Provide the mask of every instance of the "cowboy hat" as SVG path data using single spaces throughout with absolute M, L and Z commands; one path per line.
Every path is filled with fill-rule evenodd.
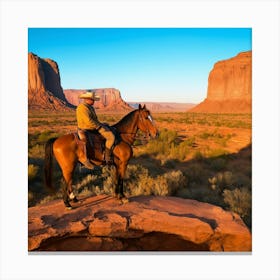
M 100 99 L 100 97 L 96 95 L 95 96 L 95 92 L 88 91 L 84 93 L 83 93 L 78 97 L 81 99 L 91 99 L 97 101 L 101 100 Z

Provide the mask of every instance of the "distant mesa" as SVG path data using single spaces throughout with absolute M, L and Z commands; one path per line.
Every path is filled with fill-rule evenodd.
M 61 86 L 60 75 L 58 66 L 56 62 L 50 59 L 43 59 L 32 53 L 28 53 L 28 109 L 31 110 L 69 110 L 72 108 L 74 108 L 66 99 Z
M 77 97 L 87 90 L 62 90 L 61 82 L 58 64 L 54 61 L 50 59 L 43 59 L 36 55 L 30 52 L 28 55 L 28 110 L 40 110 L 63 111 L 72 110 L 82 101 Z M 133 109 L 122 98 L 119 90 L 112 88 L 106 88 L 102 89 L 94 89 L 101 98 L 102 99 L 94 104 L 97 109 L 112 111 L 129 111 Z
M 193 112 L 218 113 L 252 113 L 252 51 L 238 53 L 238 55 L 232 58 L 215 63 L 215 64 L 209 75 L 208 82 L 207 98 L 201 103 L 188 111 Z
M 94 107 L 97 109 L 108 111 L 131 111 L 133 108 L 127 103 L 122 99 L 121 94 L 119 90 L 114 88 L 104 88 L 100 89 L 93 89 L 91 90 L 95 91 L 98 96 L 100 96 L 100 101 L 96 101 Z M 76 106 L 82 101 L 79 99 L 79 95 L 87 91 L 86 89 L 67 89 L 63 91 L 68 102 L 75 106 Z
M 128 102 L 130 106 L 131 106 L 136 109 L 137 107 L 138 109 L 139 104 L 143 105 L 145 104 L 148 109 L 153 112 L 184 112 L 196 106 L 196 104 L 190 103 L 185 103 L 165 102 L 161 102 L 163 103 L 157 102 L 139 102 L 141 103 L 135 102 Z
M 58 64 L 53 60 L 48 58 L 44 59 L 30 52 L 28 55 L 28 106 L 29 110 L 40 110 L 63 111 L 75 109 L 75 108 L 82 100 L 78 99 L 80 94 L 87 91 L 87 89 L 62 89 Z M 195 104 L 187 103 L 176 103 L 146 102 L 142 103 L 134 102 L 127 102 L 122 99 L 120 90 L 113 88 L 97 88 L 99 89 L 94 89 L 101 98 L 100 102 L 96 100 L 95 107 L 97 110 L 118 112 L 119 111 L 130 111 L 138 108 L 139 104 L 146 104 L 147 108 L 154 112 L 174 112 L 185 111 L 195 106 Z

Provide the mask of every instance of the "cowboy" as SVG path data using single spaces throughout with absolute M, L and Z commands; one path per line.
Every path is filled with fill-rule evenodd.
M 86 132 L 89 132 L 93 130 L 97 130 L 106 140 L 105 145 L 106 149 L 105 150 L 105 158 L 106 164 L 112 164 L 112 157 L 111 159 L 112 152 L 112 148 L 115 141 L 115 137 L 113 133 L 108 126 L 100 122 L 98 119 L 93 106 L 95 102 L 100 100 L 100 97 L 95 94 L 95 92 L 89 91 L 81 94 L 79 98 L 84 100 L 84 102 L 79 104 L 76 110 L 76 114 L 78 126 L 79 135 L 81 139 L 84 144 L 84 160 L 82 163 L 85 167 L 89 169 L 93 169 L 94 165 L 90 162 L 87 156 L 86 147 L 87 141 Z

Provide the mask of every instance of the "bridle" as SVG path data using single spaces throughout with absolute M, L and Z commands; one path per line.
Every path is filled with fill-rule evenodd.
M 142 131 L 145 133 L 146 137 L 143 138 L 146 138 L 150 136 L 149 129 L 145 123 L 144 118 L 141 113 L 143 111 L 139 111 L 138 117 L 138 119 L 139 117 L 138 122 L 142 122 L 143 127 L 145 127 L 145 130 Z M 131 135 L 135 135 L 136 137 L 137 131 L 135 132 L 121 132 L 120 130 L 119 134 Z M 149 114 L 147 118 L 149 119 L 152 124 L 154 124 L 153 120 L 151 115 Z M 138 123 L 137 128 L 138 129 L 140 129 Z M 142 139 L 142 137 L 141 137 L 137 139 Z
M 143 127 L 145 127 L 144 133 L 148 136 L 150 136 L 150 134 L 149 129 L 145 123 L 144 119 L 141 113 L 143 111 L 139 111 L 139 119 L 142 123 L 143 125 Z M 149 113 L 147 117 L 152 124 L 153 126 L 154 124 L 154 123 L 151 115 Z M 138 127 L 139 129 L 139 126 Z

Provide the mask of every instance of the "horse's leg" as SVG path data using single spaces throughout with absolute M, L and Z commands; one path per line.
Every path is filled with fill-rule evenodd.
M 67 159 L 63 157 L 58 157 L 57 155 L 57 160 L 61 168 L 64 181 L 63 188 L 63 201 L 66 207 L 70 209 L 72 208 L 70 202 L 71 200 L 75 202 L 77 202 L 78 201 L 73 192 L 72 181 L 73 183 L 73 176 L 75 168 L 77 163 L 77 159 L 74 157 L 70 157 Z
M 114 150 L 115 158 L 116 171 L 115 184 L 115 196 L 123 202 L 127 202 L 128 201 L 125 196 L 124 193 L 124 185 L 123 183 L 128 162 L 132 155 L 132 150 L 131 146 L 124 142 L 121 142 L 120 144 L 115 147 L 115 152 Z
M 64 180 L 63 193 L 63 201 L 65 205 L 68 209 L 72 209 L 72 207 L 70 203 L 71 200 L 77 201 L 77 199 L 73 193 L 73 189 L 72 185 L 74 170 L 75 166 L 74 164 L 73 168 L 69 168 L 69 167 L 65 170 L 64 168 L 63 171 L 63 176 Z
M 113 180 L 113 196 L 116 197 L 118 196 L 119 192 L 119 187 L 118 182 L 119 174 L 118 169 L 119 171 L 119 161 L 120 160 L 116 159 L 114 161 L 115 170 Z
M 125 196 L 124 191 L 124 184 L 123 184 L 125 173 L 127 166 L 127 162 L 119 162 L 119 163 L 116 168 L 116 175 L 115 182 L 116 180 L 115 192 L 115 196 L 124 203 L 127 202 L 128 202 L 128 200 Z

